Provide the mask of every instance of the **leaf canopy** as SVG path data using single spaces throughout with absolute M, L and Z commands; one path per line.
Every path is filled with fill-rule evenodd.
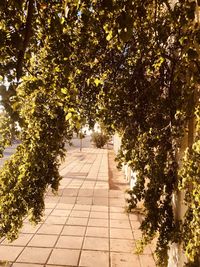
M 64 144 L 71 139 L 74 130 L 78 132 L 84 120 L 92 126 L 96 120 L 101 120 L 112 131 L 117 131 L 122 137 L 121 151 L 118 156 L 119 162 L 128 164 L 137 174 L 137 185 L 130 191 L 129 210 L 136 206 L 138 201 L 144 200 L 145 218 L 141 226 L 144 244 L 150 241 L 157 235 L 158 239 L 156 252 L 159 266 L 167 265 L 167 252 L 170 242 L 182 241 L 188 258 L 194 265 L 198 260 L 200 244 L 199 188 L 199 77 L 200 65 L 199 60 L 200 50 L 199 5 L 198 1 L 178 0 L 173 5 L 167 0 L 115 0 L 47 1 L 43 0 L 13 1 L 3 0 L 0 4 L 0 73 L 1 83 L 0 92 L 6 120 L 1 122 L 1 146 L 3 151 L 8 142 L 12 127 L 5 126 L 10 119 L 12 125 L 17 124 L 21 130 L 20 136 L 21 142 L 15 153 L 0 171 L 1 184 L 0 189 L 0 236 L 7 236 L 10 240 L 15 238 L 26 214 L 30 214 L 30 219 L 37 223 L 41 218 L 44 208 L 44 195 L 49 186 L 56 191 L 61 178 L 58 172 L 59 163 L 65 152 Z M 172 205 L 173 195 L 180 189 L 186 191 L 185 203 L 188 208 L 182 223 L 175 216 Z M 183 137 L 189 128 L 193 132 L 186 155 L 181 165 L 179 157 Z

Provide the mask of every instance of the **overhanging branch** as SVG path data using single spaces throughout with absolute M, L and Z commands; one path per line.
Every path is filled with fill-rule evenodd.
M 18 82 L 22 74 L 23 63 L 24 57 L 31 35 L 32 22 L 34 7 L 34 0 L 29 0 L 27 16 L 25 28 L 25 33 L 22 48 L 19 52 L 17 61 L 16 70 L 17 78 L 17 80 Z

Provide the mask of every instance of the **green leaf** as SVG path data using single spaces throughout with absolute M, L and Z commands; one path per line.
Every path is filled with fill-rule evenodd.
M 113 35 L 113 34 L 112 30 L 110 30 L 107 35 L 106 38 L 107 41 L 110 41 L 112 39 Z
M 68 89 L 66 88 L 61 88 L 61 91 L 62 93 L 67 95 L 68 93 Z
M 70 111 L 65 117 L 65 118 L 67 121 L 71 119 L 72 117 L 72 113 Z
M 95 85 L 97 86 L 103 82 L 99 79 L 97 77 L 94 81 Z

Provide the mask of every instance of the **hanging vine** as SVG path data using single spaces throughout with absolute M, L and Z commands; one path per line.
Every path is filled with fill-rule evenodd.
M 129 191 L 130 197 L 128 201 L 130 211 L 136 207 L 138 201 L 144 201 L 145 217 L 141 225 L 144 245 L 156 236 L 158 237 L 156 252 L 159 266 L 166 266 L 168 261 L 167 252 L 171 243 L 182 242 L 189 264 L 198 265 L 200 220 L 199 215 L 200 200 L 199 193 L 199 156 L 200 152 L 199 135 L 199 116 L 200 48 L 199 1 L 179 0 L 173 2 L 166 0 L 110 0 L 92 1 L 86 0 L 78 1 L 8 1 L 4 0 L 0 5 L 0 60 L 1 102 L 8 119 L 21 127 L 21 142 L 16 152 L 0 171 L 0 236 L 7 236 L 10 240 L 16 237 L 25 215 L 30 214 L 33 221 L 38 222 L 41 218 L 44 207 L 44 194 L 49 185 L 56 191 L 61 178 L 58 173 L 59 159 L 64 156 L 64 143 L 71 138 L 73 130 L 80 129 L 81 117 L 92 125 L 96 119 L 101 119 L 110 130 L 119 132 L 122 137 L 121 151 L 118 156 L 119 163 L 127 163 L 137 174 L 137 182 L 135 187 Z M 187 210 L 182 222 L 175 218 L 172 205 L 172 196 L 178 190 L 185 190 L 185 203 Z M 182 162 L 178 158 L 181 148 L 181 140 L 188 130 L 188 124 L 195 116 L 194 144 L 189 147 Z M 9 135 L 8 127 L 1 131 L 1 137 Z M 1 142 L 2 152 L 6 145 L 4 137 Z M 8 86 L 2 85 L 7 82 Z
M 198 264 L 199 260 L 200 240 L 200 234 L 199 230 L 200 222 L 199 216 L 200 212 L 200 182 L 199 184 L 200 176 L 200 105 L 196 106 L 195 116 L 196 126 L 195 140 L 191 148 L 187 149 L 183 161 L 183 165 L 180 171 L 180 180 L 179 189 L 184 190 L 185 194 L 185 203 L 187 206 L 187 211 L 185 215 L 185 219 L 183 225 L 183 231 L 184 249 L 188 258 L 189 258 L 191 262 L 195 262 Z
M 145 210 L 145 218 L 141 225 L 141 229 L 143 233 L 142 245 L 148 244 L 156 235 L 158 238 L 156 253 L 158 266 L 167 266 L 168 260 L 168 251 L 171 243 L 182 243 L 189 261 L 194 266 L 198 266 L 199 250 L 199 200 L 198 193 L 199 171 L 198 148 L 199 135 L 195 136 L 198 141 L 194 143 L 193 150 L 185 157 L 183 170 L 179 172 L 181 166 L 178 155 L 181 149 L 181 142 L 188 129 L 188 123 L 194 115 L 194 111 L 199 105 L 199 24 L 196 20 L 195 15 L 199 8 L 195 1 L 177 1 L 173 6 L 167 1 L 125 1 L 122 12 L 113 19 L 112 26 L 108 32 L 107 40 L 111 39 L 109 43 L 111 52 L 107 54 L 111 64 L 107 64 L 107 72 L 108 76 L 104 83 L 100 101 L 100 110 L 105 122 L 119 132 L 122 138 L 121 151 L 118 156 L 119 163 L 127 163 L 137 174 L 137 181 L 133 189 L 129 191 L 130 197 L 128 201 L 130 211 L 135 208 L 139 201 L 143 201 Z M 188 210 L 182 222 L 175 218 L 172 203 L 173 195 L 181 188 L 186 190 L 185 202 Z M 186 180 L 181 187 L 178 187 L 179 179 L 184 176 Z M 119 46 L 116 36 L 125 44 L 125 50 Z M 193 189 L 191 191 L 191 183 L 197 181 Z M 119 48 L 122 52 L 118 55 Z M 120 32 L 116 33 L 120 26 Z M 117 24 L 113 23 L 116 18 Z M 113 61 L 118 63 L 113 65 Z M 194 99 L 194 94 L 198 96 Z

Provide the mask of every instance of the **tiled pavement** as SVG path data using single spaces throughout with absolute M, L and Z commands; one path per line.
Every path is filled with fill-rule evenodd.
M 104 267 L 155 267 L 151 247 L 147 247 L 142 255 L 139 256 L 134 253 L 135 247 L 135 241 L 140 237 L 139 222 L 137 215 L 132 214 L 128 216 L 124 212 L 125 201 L 124 200 L 124 192 L 119 190 L 109 190 L 108 175 L 108 151 L 104 149 L 85 148 L 80 153 L 77 148 L 69 153 L 65 162 L 61 167 L 61 173 L 64 178 L 61 182 L 60 188 L 57 197 L 50 192 L 46 195 L 46 206 L 45 215 L 43 221 L 35 227 L 30 225 L 26 218 L 24 226 L 18 239 L 10 244 L 5 240 L 1 241 L 0 248 L 0 260 L 10 262 L 6 265 L 0 263 L 0 266 L 25 267 L 48 267 L 52 266 L 57 267 L 65 266 Z

